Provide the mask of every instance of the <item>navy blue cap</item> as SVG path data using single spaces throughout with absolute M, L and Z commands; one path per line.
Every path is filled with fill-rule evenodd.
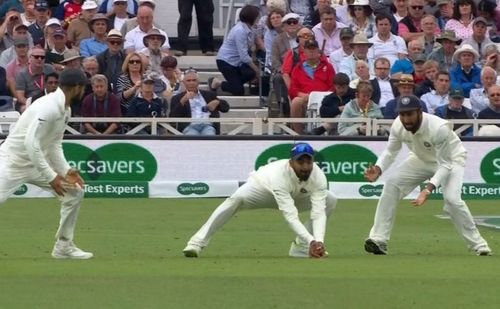
M 416 110 L 422 108 L 421 103 L 421 102 L 418 97 L 414 96 L 415 95 L 411 95 L 409 96 L 402 96 L 398 99 L 397 103 L 396 112 L 402 112 Z
M 61 86 L 69 86 L 86 85 L 88 81 L 83 71 L 79 69 L 78 69 L 69 68 L 62 71 L 59 77 L 59 82 Z
M 292 160 L 296 160 L 305 155 L 310 156 L 308 157 L 313 158 L 315 153 L 314 148 L 313 150 L 312 146 L 307 143 L 297 143 L 291 150 L 291 158 Z
M 36 0 L 35 5 L 35 9 L 38 10 L 49 10 L 49 5 L 47 1 L 45 0 Z

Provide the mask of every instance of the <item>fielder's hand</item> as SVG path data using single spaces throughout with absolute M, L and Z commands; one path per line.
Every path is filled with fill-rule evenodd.
M 75 188 L 83 189 L 84 187 L 84 182 L 80 175 L 78 170 L 74 169 L 70 169 L 67 173 L 65 177 L 65 182 L 71 186 L 72 186 Z
M 325 248 L 324 244 L 321 242 L 319 242 L 312 240 L 309 246 L 309 256 L 312 258 L 320 258 L 324 256 L 326 251 Z
M 58 175 L 49 183 L 58 196 L 62 196 L 66 193 L 65 184 L 66 182 L 64 178 L 59 175 Z
M 381 170 L 379 166 L 375 165 L 376 166 L 371 165 L 365 170 L 364 175 L 365 179 L 371 182 L 373 182 L 377 180 L 381 174 Z
M 413 205 L 417 207 L 422 205 L 426 202 L 428 198 L 431 193 L 428 189 L 425 189 L 421 191 L 418 196 L 415 200 L 411 202 Z

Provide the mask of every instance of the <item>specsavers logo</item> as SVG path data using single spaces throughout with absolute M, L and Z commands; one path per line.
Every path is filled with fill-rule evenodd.
M 203 195 L 208 193 L 210 188 L 209 188 L 208 184 L 200 182 L 198 183 L 184 183 L 180 184 L 177 188 L 178 193 L 182 194 L 183 195 L 189 195 L 193 194 L 198 195 Z
M 480 172 L 482 176 L 486 183 L 500 183 L 500 147 L 493 150 L 486 155 L 483 159 L 480 166 Z
M 317 153 L 314 160 L 327 176 L 328 181 L 351 182 L 364 182 L 364 171 L 371 164 L 375 164 L 377 157 L 372 151 L 364 147 L 354 144 L 337 144 L 325 148 L 321 150 L 316 149 Z M 255 170 L 261 166 L 280 159 L 289 159 L 291 150 L 293 143 L 276 145 L 271 147 L 262 152 L 258 157 L 255 164 Z
M 63 150 L 67 160 L 72 167 L 79 169 L 84 180 L 89 181 L 151 181 L 155 176 L 157 172 L 157 163 L 155 157 L 146 149 L 137 145 L 128 143 L 116 143 L 108 144 L 95 150 L 90 149 L 84 145 L 72 143 L 63 143 Z
M 381 196 L 382 191 L 383 189 L 383 185 L 375 185 L 367 184 L 369 185 L 364 185 L 359 188 L 359 194 L 362 196 L 366 197 Z

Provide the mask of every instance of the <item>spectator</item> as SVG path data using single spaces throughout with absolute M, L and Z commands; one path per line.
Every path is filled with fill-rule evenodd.
M 435 110 L 439 107 L 447 104 L 449 100 L 450 84 L 450 75 L 447 71 L 442 71 L 437 74 L 435 85 L 435 89 L 421 96 L 421 99 L 426 105 L 428 113 L 435 114 Z
M 322 12 L 329 10 L 330 7 L 332 7 L 332 1 L 330 0 L 317 0 L 317 5 L 315 10 L 309 15 L 304 19 L 304 21 L 303 25 L 309 28 L 312 28 L 321 22 L 320 17 Z
M 153 25 L 153 9 L 147 6 L 140 6 L 138 10 L 137 20 L 138 26 L 133 29 L 125 35 L 125 42 L 124 47 L 127 51 L 127 53 L 135 51 L 140 51 L 146 47 L 144 44 L 144 38 L 151 29 L 156 29 L 165 37 L 165 41 L 162 45 L 162 51 L 168 54 L 170 47 L 168 37 L 166 33 L 162 30 L 158 28 Z
M 216 61 L 218 69 L 223 75 L 226 81 L 222 81 L 213 77 L 208 80 L 209 88 L 213 91 L 220 87 L 223 91 L 231 93 L 233 95 L 244 95 L 244 84 L 260 76 L 259 68 L 253 63 L 252 57 L 249 54 L 249 48 L 248 44 L 249 40 L 252 36 L 252 27 L 255 23 L 259 15 L 259 9 L 251 5 L 246 5 L 240 12 L 239 16 L 240 20 L 230 31 L 219 50 Z
M 355 91 L 349 87 L 349 79 L 347 75 L 343 73 L 337 73 L 335 76 L 333 81 L 335 90 L 330 94 L 324 97 L 320 107 L 320 114 L 321 118 L 333 118 L 337 117 L 341 114 L 344 109 L 345 105 L 355 98 Z M 337 125 L 330 123 L 324 123 L 312 130 L 311 134 L 316 135 L 321 135 L 327 132 L 331 135 L 336 134 Z
M 312 0 L 288 0 L 289 7 L 291 12 L 298 14 L 301 18 L 302 20 L 313 12 L 315 4 L 316 1 Z
M 336 21 L 335 9 L 331 8 L 322 11 L 321 16 L 321 22 L 312 28 L 315 35 L 317 41 L 320 46 L 321 50 L 324 55 L 329 55 L 335 50 L 341 48 L 340 38 L 339 36 L 341 28 L 345 28 L 346 25 Z
M 82 13 L 82 6 L 84 3 L 84 0 L 65 0 L 61 2 L 61 3 L 56 9 L 54 17 L 60 20 L 63 20 L 67 22 L 71 22 L 71 20 L 76 18 L 81 11 Z
M 18 12 L 24 12 L 24 8 L 22 2 L 22 0 L 4 0 L 0 7 L 0 18 L 3 18 L 8 15 L 8 11 L 12 10 L 16 10 Z
M 425 70 L 424 66 L 427 58 L 424 54 L 416 54 L 412 60 L 413 64 L 413 68 L 414 72 L 413 71 L 414 81 L 417 86 L 418 85 L 422 84 L 425 80 Z
M 127 115 L 129 106 L 138 92 L 141 86 L 141 82 L 145 69 L 141 57 L 138 53 L 129 53 L 126 57 L 123 63 L 122 68 L 122 73 L 119 77 L 117 81 L 116 89 L 117 93 L 121 100 L 122 115 Z
M 358 83 L 356 90 L 356 98 L 347 103 L 340 117 L 341 119 L 352 118 L 384 118 L 379 106 L 372 101 L 371 98 L 373 91 L 371 84 L 365 81 L 362 81 Z M 338 131 L 341 136 L 357 136 L 366 135 L 366 124 L 362 123 L 344 122 L 340 122 L 338 125 Z
M 375 19 L 373 15 L 373 11 L 369 4 L 369 0 L 356 0 L 352 3 L 348 4 L 348 8 L 350 19 L 350 21 L 347 25 L 353 30 L 355 34 L 363 34 L 369 39 L 375 35 L 377 31 L 375 23 Z
M 199 90 L 199 80 L 197 72 L 191 69 L 185 72 L 183 82 L 186 90 L 175 95 L 172 99 L 170 117 L 174 118 L 178 117 L 198 119 L 202 119 L 204 121 L 188 123 L 178 123 L 176 128 L 185 135 L 215 135 L 220 132 L 220 124 L 211 122 L 209 118 L 220 118 L 219 112 L 227 112 L 229 109 L 229 104 L 224 100 L 218 99 L 212 91 Z
M 329 60 L 334 68 L 335 72 L 340 72 L 340 64 L 343 59 L 352 55 L 353 53 L 353 49 L 351 45 L 353 41 L 354 33 L 350 27 L 346 27 L 341 29 L 339 36 L 342 47 L 332 52 L 329 56 Z
M 82 63 L 82 68 L 85 73 L 86 73 L 87 77 L 91 77 L 99 73 L 99 66 L 96 57 L 92 56 L 90 57 L 83 58 Z
M 7 13 L 5 18 L 0 26 L 0 52 L 2 52 L 12 46 L 13 46 L 13 41 L 14 29 L 19 25 L 23 25 L 22 27 L 27 27 L 22 24 L 19 11 L 18 11 L 11 7 Z
M 455 2 L 453 15 L 451 19 L 445 24 L 445 29 L 453 31 L 459 39 L 465 40 L 471 37 L 473 32 L 472 25 L 473 21 L 477 16 L 476 5 L 473 0 L 459 0 Z
M 399 21 L 398 28 L 398 35 L 403 38 L 407 42 L 417 39 L 421 39 L 423 34 L 421 27 L 421 20 L 424 14 L 424 0 L 409 0 L 408 15 Z
M 66 68 L 82 69 L 82 60 L 83 58 L 76 49 L 68 49 L 64 52 L 63 56 L 63 60 L 60 63 Z
M 23 0 L 23 4 L 24 10 L 20 15 L 22 22 L 22 23 L 28 27 L 35 22 L 36 17 L 35 16 L 35 0 Z
M 44 91 L 43 91 L 36 95 L 27 99 L 26 105 L 28 108 L 30 104 L 34 102 L 41 97 L 56 91 L 59 85 L 59 74 L 55 72 L 45 75 L 45 86 Z
M 497 23 L 498 21 L 497 15 L 499 11 L 497 9 L 497 2 L 490 0 L 480 0 L 477 7 L 478 13 L 478 17 L 482 17 L 485 18 L 488 31 L 489 37 L 492 41 L 497 43 L 500 42 L 499 31 L 498 33 L 499 27 Z
M 488 91 L 489 103 L 488 107 L 485 108 L 480 111 L 477 117 L 477 119 L 500 119 L 500 86 L 498 85 L 494 85 L 487 89 L 489 90 Z M 499 126 L 497 123 L 497 127 Z
M 89 25 L 93 34 L 91 38 L 83 39 L 80 43 L 80 53 L 83 57 L 87 57 L 94 56 L 106 50 L 108 47 L 106 38 L 108 30 L 108 18 L 104 15 L 100 13 L 96 13 L 92 18 Z
M 473 119 L 473 114 L 472 110 L 464 106 L 463 107 L 464 97 L 463 90 L 455 89 L 450 92 L 449 96 L 449 100 L 444 105 L 438 106 L 435 110 L 435 115 L 441 118 L 446 119 Z M 464 130 L 460 133 L 456 133 L 460 136 L 472 136 L 473 132 L 473 128 L 469 127 L 468 129 Z M 463 124 L 455 124 L 453 130 L 456 132 Z
M 470 90 L 476 88 L 481 88 L 480 69 L 475 63 L 479 57 L 477 51 L 467 44 L 464 44 L 455 52 L 454 57 L 458 63 L 457 65 L 450 70 L 451 80 L 451 84 L 453 89 L 459 89 L 463 90 L 465 97 L 469 99 Z
M 166 85 L 166 89 L 163 95 L 169 102 L 173 96 L 185 91 L 183 83 L 182 84 L 183 77 L 181 72 L 177 66 L 178 64 L 176 58 L 171 56 L 167 56 L 162 59 L 161 64 L 162 74 L 160 78 L 164 83 Z
M 138 26 L 138 24 L 137 17 L 134 17 L 127 19 L 120 30 L 122 34 L 123 37 L 125 37 L 127 33 Z M 139 0 L 139 8 L 143 6 L 149 7 L 150 9 L 154 11 L 156 7 L 154 0 Z M 154 26 L 158 28 L 158 27 L 155 23 Z
M 357 60 L 356 62 L 355 69 L 355 73 L 358 77 L 350 82 L 349 87 L 353 89 L 356 89 L 357 85 L 360 81 L 364 81 L 368 82 L 374 77 L 370 75 L 368 63 L 366 61 L 362 60 Z
M 484 53 L 484 62 L 483 67 L 489 67 L 495 70 L 497 74 L 497 76 L 500 72 L 500 54 L 499 47 L 496 43 L 492 43 L 486 46 L 485 45 L 483 55 Z M 500 84 L 500 80 L 496 82 Z
M 1 66 L 0 69 L 0 111 L 12 111 L 13 109 L 13 98 L 12 98 L 8 83 L 6 71 Z
M 369 40 L 373 45 L 369 52 L 369 58 L 373 59 L 377 59 L 381 57 L 387 58 L 390 62 L 391 67 L 398 59 L 404 59 L 408 53 L 405 41 L 400 37 L 391 33 L 391 17 L 388 15 L 376 15 L 375 21 L 377 29 L 377 33 L 371 38 Z
M 442 32 L 443 30 L 444 32 L 446 23 L 452 18 L 453 14 L 453 1 L 451 0 L 437 0 L 436 4 L 439 8 L 439 10 L 435 15 L 437 18 L 437 22 L 439 27 Z
M 81 112 L 83 117 L 121 117 L 120 101 L 118 97 L 108 91 L 108 79 L 103 74 L 97 74 L 92 76 L 90 80 L 92 87 L 92 92 L 94 93 L 88 95 L 83 99 Z M 82 129 L 82 133 L 92 134 L 96 135 L 103 134 L 110 134 L 117 133 L 120 127 L 120 123 L 110 122 L 97 122 L 93 123 L 89 122 L 84 122 Z
M 434 84 L 435 81 L 437 77 L 437 75 L 439 71 L 439 63 L 433 60 L 427 60 L 423 65 L 424 75 L 425 73 L 425 79 L 420 83 L 418 85 L 415 91 L 415 96 L 420 97 L 425 94 L 435 89 Z
M 493 43 L 490 38 L 486 36 L 487 28 L 487 20 L 482 17 L 478 17 L 473 21 L 472 28 L 472 35 L 468 38 L 464 40 L 462 44 L 468 44 L 474 48 L 479 54 L 478 65 L 480 65 L 481 61 L 486 60 L 483 56 L 483 51 L 485 46 Z
M 90 29 L 90 25 L 96 12 L 98 7 L 96 3 L 92 0 L 88 0 L 83 3 L 81 12 L 77 17 L 72 20 L 68 27 L 67 31 L 68 39 L 74 47 L 78 48 L 82 40 L 90 38 L 93 35 Z
M 292 72 L 292 76 L 289 94 L 292 100 L 291 105 L 291 111 L 290 116 L 293 118 L 304 118 L 309 98 L 309 93 L 313 91 L 333 91 L 333 81 L 335 74 L 332 66 L 325 58 L 321 56 L 318 44 L 315 40 L 308 40 L 304 45 L 305 60 L 296 65 Z M 303 123 L 293 123 L 292 128 L 299 134 L 303 133 Z
M 335 7 L 336 11 L 337 20 L 342 23 L 347 25 L 348 24 L 349 24 L 351 18 L 350 17 L 348 8 L 350 3 L 351 4 L 354 3 L 354 0 L 346 0 L 345 3 L 342 0 L 342 4 L 343 5 Z
M 398 96 L 398 90 L 390 80 L 389 72 L 390 68 L 390 63 L 388 59 L 383 57 L 381 57 L 375 60 L 375 78 L 370 81 L 373 91 L 371 98 L 374 103 L 378 105 L 383 113 L 386 105 L 388 101 L 392 100 Z
M 122 72 L 122 68 L 126 55 L 122 48 L 124 41 L 121 32 L 113 28 L 108 34 L 106 39 L 108 48 L 96 56 L 99 68 L 99 74 L 105 75 L 110 83 L 110 88 L 113 93 L 117 93 L 117 82 L 118 78 Z
M 148 58 L 149 65 L 148 70 L 158 73 L 160 75 L 162 74 L 162 70 L 160 65 L 163 57 L 169 55 L 162 52 L 161 48 L 165 42 L 166 38 L 158 29 L 151 29 L 145 37 L 144 35 L 143 42 L 146 47 L 140 53 Z
M 37 45 L 42 46 L 46 49 L 51 50 L 54 46 L 52 38 L 52 36 L 55 30 L 60 29 L 62 28 L 59 20 L 55 18 L 50 18 L 45 25 L 44 30 L 44 35 L 42 40 Z
M 165 105 L 162 99 L 155 94 L 154 89 L 155 82 L 155 78 L 149 74 L 145 74 L 142 79 L 140 86 L 140 90 L 137 95 L 133 98 L 127 111 L 127 117 L 163 117 L 165 113 Z M 140 134 L 151 134 L 151 127 L 147 126 L 138 133 Z
M 44 83 L 45 75 L 54 72 L 52 66 L 44 63 L 45 55 L 45 50 L 39 47 L 35 47 L 30 50 L 30 60 L 27 67 L 20 71 L 19 75 L 16 76 L 16 95 L 17 101 L 15 109 L 21 113 L 26 109 L 26 102 L 27 98 L 35 96 L 44 90 Z
M 287 5 L 286 0 L 273 0 L 269 1 L 262 1 L 260 7 L 260 17 L 253 27 L 252 32 L 253 32 L 256 55 L 257 59 L 265 61 L 265 47 L 264 36 L 266 31 L 269 30 L 268 24 L 269 20 L 269 14 L 273 11 L 278 10 L 283 13 L 283 17 L 287 9 Z M 250 4 L 256 6 L 260 6 L 256 3 L 251 3 L 251 1 L 246 1 L 246 4 Z
M 490 67 L 484 67 L 481 71 L 481 83 L 483 87 L 476 89 L 471 89 L 470 94 L 470 98 L 471 108 L 474 114 L 478 115 L 480 111 L 486 108 L 490 105 L 489 94 L 488 96 L 488 91 L 496 82 L 497 78 L 497 74 L 495 70 Z
M 273 43 L 272 50 L 272 67 L 273 71 L 278 72 L 282 72 L 282 67 L 285 61 L 287 54 L 292 52 L 289 51 L 297 47 L 300 39 L 300 35 L 304 36 L 305 34 L 308 38 L 307 39 L 314 37 L 312 31 L 307 28 L 300 28 L 299 20 L 300 16 L 294 13 L 287 13 L 282 19 L 282 26 L 283 30 L 276 38 Z
M 408 44 L 408 53 L 406 58 L 396 60 L 391 69 L 391 76 L 397 73 L 408 74 L 413 74 L 414 72 L 413 60 L 415 59 L 416 55 L 422 54 L 424 50 L 424 45 L 422 39 L 411 40 Z
M 405 74 L 401 74 L 397 83 L 397 87 L 399 94 L 399 96 L 392 100 L 388 101 L 385 107 L 384 112 L 384 119 L 394 119 L 399 115 L 396 111 L 397 101 L 399 97 L 404 96 L 409 96 L 414 94 L 415 88 L 415 84 L 412 75 Z M 419 99 L 423 112 L 427 112 L 426 104 Z
M 16 78 L 23 69 L 27 68 L 29 61 L 29 43 L 27 37 L 21 38 L 14 40 L 15 51 L 16 57 L 7 65 L 6 70 L 6 77 L 8 89 L 9 89 L 11 94 L 16 94 Z
M 180 16 L 178 22 L 178 38 L 180 46 L 180 50 L 176 52 L 176 56 L 187 55 L 188 38 L 192 23 L 192 17 L 193 5 L 196 11 L 198 30 L 198 36 L 200 48 L 203 54 L 209 56 L 215 55 L 214 51 L 215 49 L 213 38 L 214 8 L 213 0 L 178 0 L 178 8 Z
M 264 44 L 266 53 L 265 64 L 266 68 L 272 69 L 273 52 L 273 48 L 274 42 L 280 33 L 283 33 L 282 20 L 284 16 L 284 12 L 278 9 L 274 9 L 269 12 L 266 24 L 266 28 L 264 34 Z M 280 56 L 280 63 L 281 61 L 281 54 Z
M 0 66 L 4 68 L 6 68 L 7 64 L 11 62 L 14 59 L 16 55 L 15 48 L 14 44 L 8 48 L 2 52 L 1 51 L 0 60 Z M 33 43 L 25 25 L 23 24 L 18 24 L 14 29 L 12 38 L 15 40 L 21 38 L 27 38 L 29 43 L 29 45 L 30 49 L 33 45 Z
M 397 22 L 399 22 L 405 17 L 408 15 L 408 0 L 394 0 L 393 3 L 394 7 L 393 11 L 394 11 L 393 15 Z
M 52 33 L 52 37 L 53 47 L 52 49 L 46 49 L 46 55 L 45 62 L 52 65 L 57 72 L 61 72 L 64 68 L 64 65 L 60 63 L 64 60 L 64 54 L 68 49 L 66 45 L 67 39 L 66 33 L 61 27 Z
M 340 72 L 347 74 L 352 81 L 360 76 L 356 76 L 355 70 L 356 60 L 365 60 L 369 64 L 370 70 L 370 74 L 374 75 L 373 74 L 373 59 L 368 57 L 368 50 L 374 43 L 369 42 L 364 34 L 356 34 L 350 46 L 353 48 L 353 54 L 350 56 L 343 59 L 340 64 Z
M 42 41 L 43 43 L 44 32 L 44 28 L 46 24 L 50 17 L 50 11 L 48 2 L 45 0 L 36 0 L 35 5 L 35 20 L 32 24 L 28 26 L 28 30 L 31 35 L 33 39 L 34 44 L 39 44 L 43 47 Z
M 137 12 L 138 5 L 135 0 L 105 0 L 102 4 L 99 12 L 102 13 L 109 14 L 108 19 L 108 29 L 115 29 L 120 31 L 125 22 L 136 15 L 132 12 Z M 103 7 L 107 1 L 108 5 L 112 4 L 112 9 L 105 12 L 102 11 Z M 129 1 L 132 5 L 127 5 Z M 128 11 L 130 9 L 131 12 Z
M 424 48 L 423 52 L 427 58 L 432 52 L 440 48 L 441 46 L 436 40 L 437 36 L 436 33 L 436 29 L 438 26 L 436 17 L 432 15 L 424 15 L 421 20 L 421 27 L 423 34 Z
M 438 62 L 441 70 L 448 70 L 457 63 L 454 58 L 454 54 L 456 50 L 456 46 L 460 45 L 463 40 L 457 38 L 454 31 L 446 30 L 441 33 L 441 35 L 435 40 L 442 45 L 442 47 L 432 52 L 428 57 L 429 60 L 433 60 Z
M 107 14 L 110 18 L 114 13 L 115 15 L 118 7 L 120 7 L 120 11 L 123 10 L 125 14 L 131 17 L 136 16 L 138 8 L 138 4 L 137 0 L 102 0 L 99 9 L 99 13 Z M 122 26 L 118 27 L 113 27 L 113 26 L 109 29 L 115 29 L 120 30 Z

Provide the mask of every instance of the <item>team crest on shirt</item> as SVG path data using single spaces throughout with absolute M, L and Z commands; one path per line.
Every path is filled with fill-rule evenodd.
M 301 188 L 300 191 L 302 193 L 307 193 L 308 192 L 305 188 Z

